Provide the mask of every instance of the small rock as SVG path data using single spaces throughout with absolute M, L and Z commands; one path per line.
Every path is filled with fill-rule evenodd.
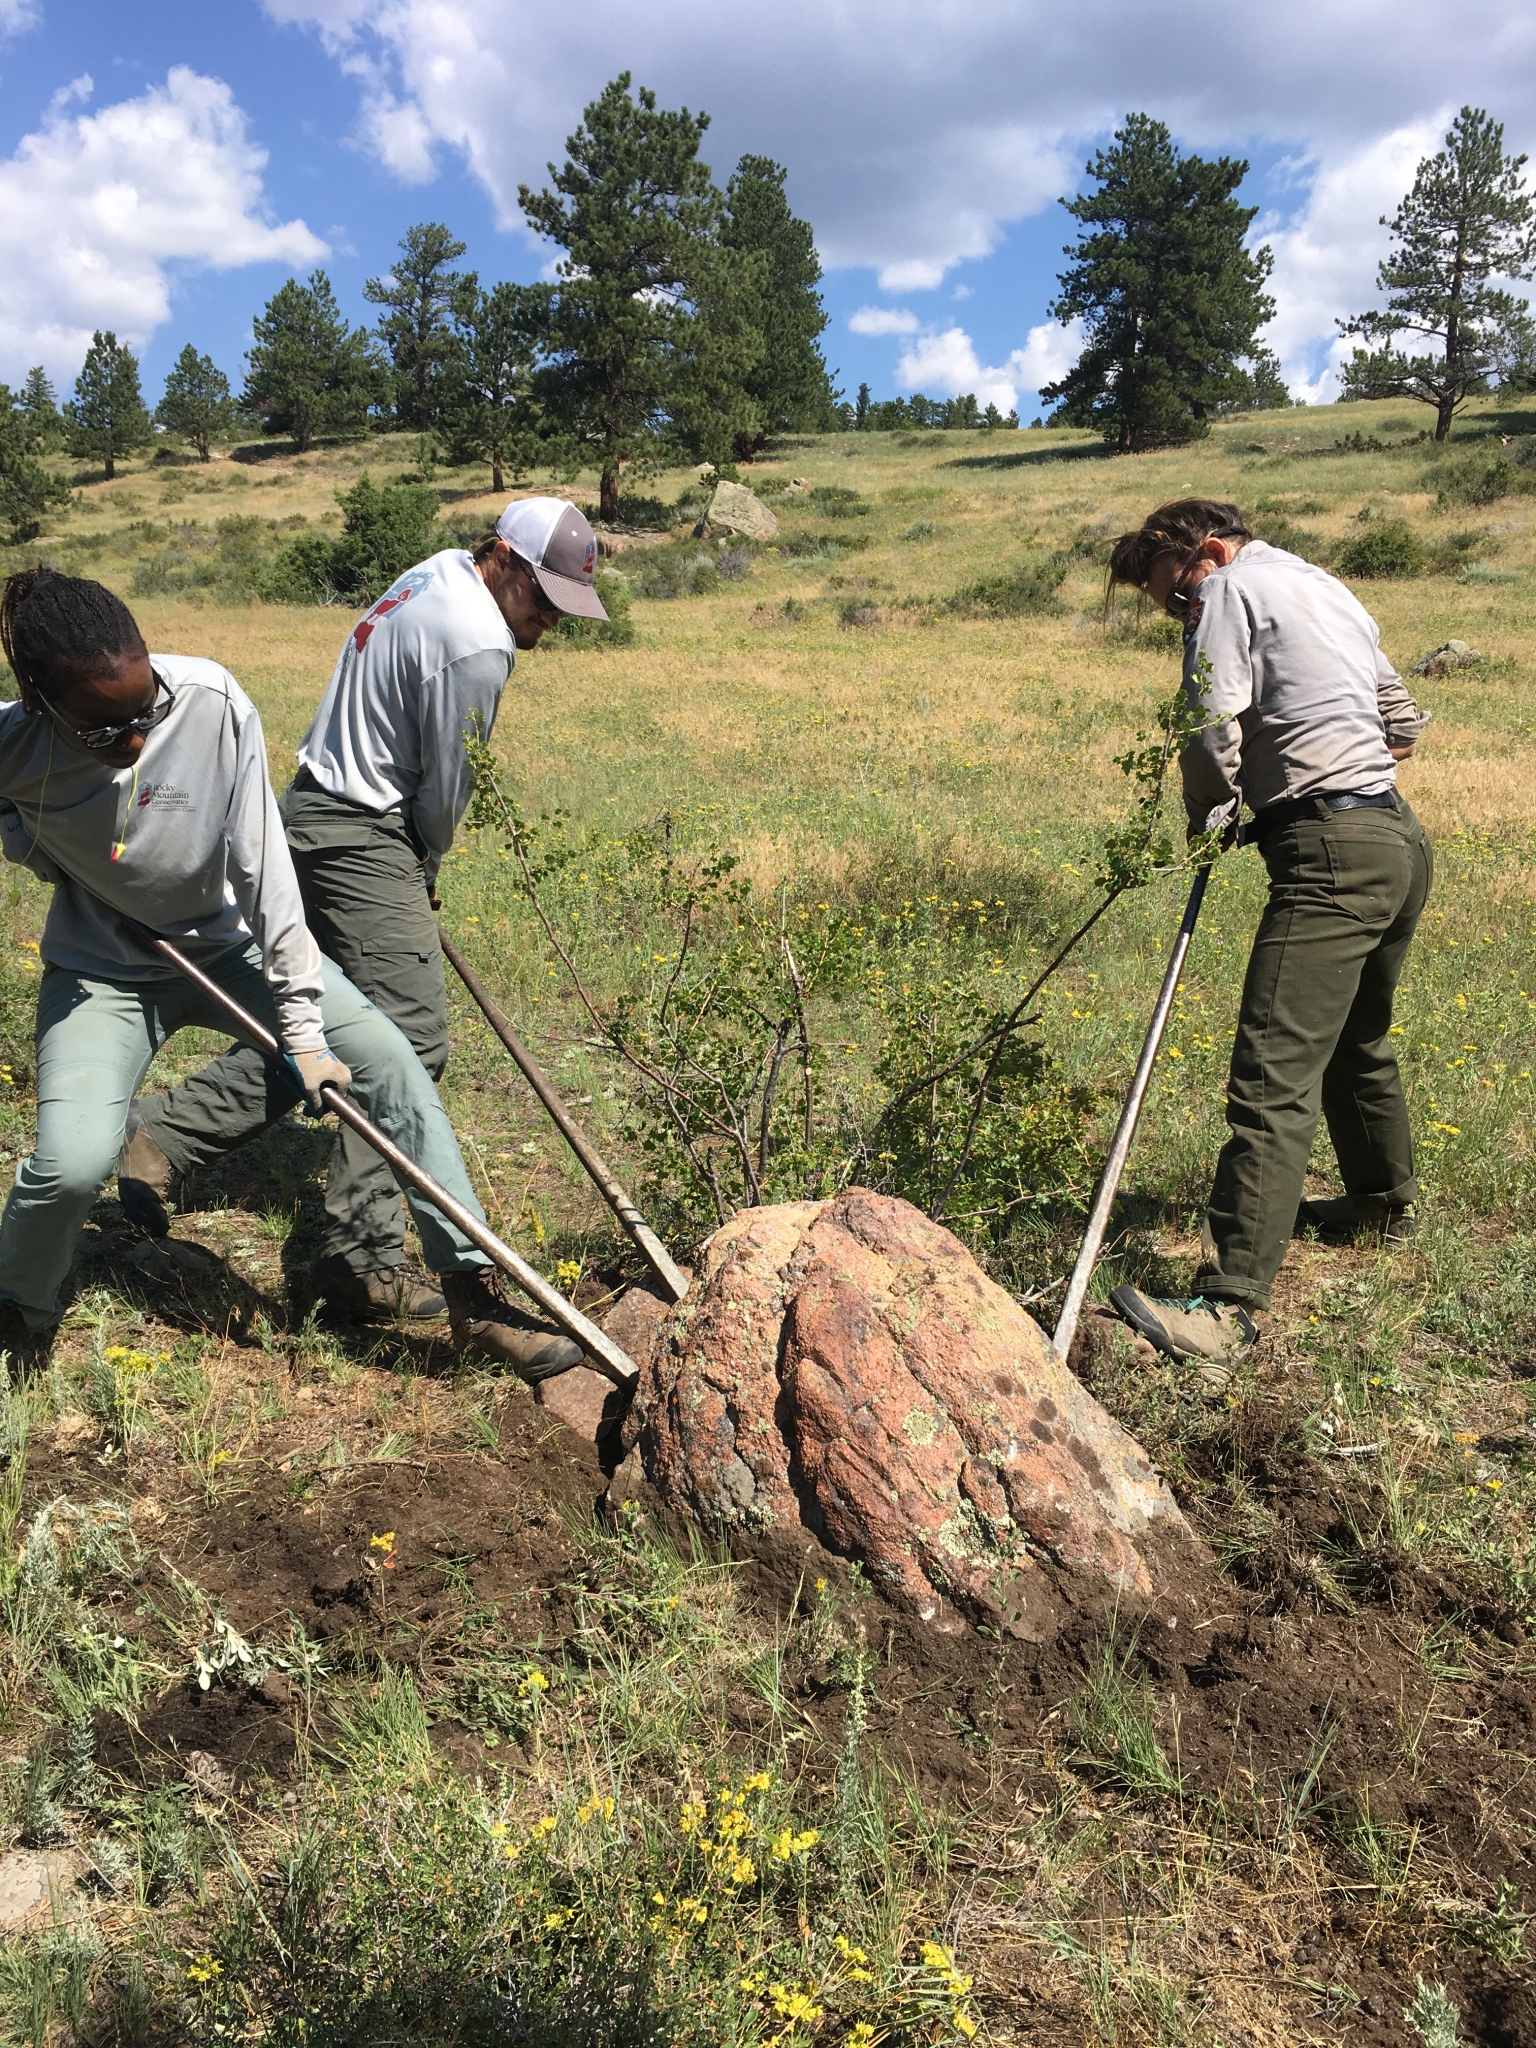
M 652 1343 L 670 1305 L 643 1287 L 631 1287 L 614 1303 L 602 1320 L 603 1331 L 638 1364 L 649 1355 Z
M 97 1419 L 77 1410 L 67 1410 L 58 1418 L 51 1435 L 52 1448 L 59 1453 L 69 1455 L 79 1453 L 93 1447 L 101 1441 L 104 1433 L 102 1425 Z
M 233 1779 L 218 1759 L 208 1752 L 200 1750 L 192 1750 L 186 1756 L 186 1776 L 196 1795 L 209 1800 L 221 1800 L 227 1797 L 233 1789 Z
M 551 1378 L 539 1382 L 534 1389 L 535 1402 L 586 1441 L 595 1444 L 605 1425 L 615 1417 L 624 1404 L 624 1395 L 607 1377 L 588 1367 L 576 1366 Z
M 777 520 L 764 504 L 746 486 L 722 480 L 716 487 L 696 530 L 697 537 L 709 539 L 732 535 L 761 540 L 773 539 L 779 531 Z
M 1457 670 L 1482 664 L 1486 658 L 1460 639 L 1450 639 L 1427 654 L 1408 672 L 1416 676 L 1439 677 Z
M 14 1934 L 50 1919 L 53 1893 L 67 1888 L 74 1875 L 74 1861 L 70 1852 L 62 1850 L 15 1850 L 0 1857 L 0 1933 Z
M 273 1670 L 267 1673 L 257 1690 L 261 1698 L 272 1708 L 285 1708 L 292 1702 L 293 1688 L 289 1678 L 281 1671 Z

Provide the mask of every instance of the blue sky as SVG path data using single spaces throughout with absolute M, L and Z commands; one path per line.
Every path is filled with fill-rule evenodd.
M 1489 106 L 1519 147 L 1536 134 L 1532 13 L 1501 0 L 1425 5 L 1422 0 L 1299 0 L 1280 18 L 1233 12 L 1182 36 L 1122 0 L 1083 0 L 1069 18 L 1040 0 L 960 7 L 957 0 L 777 0 L 773 10 L 723 10 L 712 0 L 589 0 L 580 37 L 552 38 L 550 11 L 525 0 L 126 0 L 0 0 L 0 224 L 9 287 L 0 306 L 0 376 L 13 382 L 40 357 L 67 386 L 92 325 L 113 325 L 142 349 L 150 396 L 187 339 L 237 377 L 252 315 L 290 272 L 324 263 L 350 315 L 367 317 L 360 290 L 413 220 L 448 221 L 483 277 L 536 278 L 546 254 L 519 230 L 516 184 L 534 178 L 606 79 L 627 66 L 667 103 L 709 108 L 715 120 L 705 150 L 722 180 L 743 150 L 766 152 L 788 165 L 793 202 L 813 223 L 826 266 L 827 356 L 845 390 L 974 390 L 1034 412 L 1034 386 L 1070 363 L 1074 343 L 1047 316 L 1071 223 L 1054 199 L 1077 184 L 1085 157 L 1131 107 L 1159 114 L 1185 147 L 1251 158 L 1246 195 L 1276 251 L 1274 340 L 1297 394 L 1330 395 L 1334 316 L 1367 304 L 1384 236 L 1378 224 L 1462 100 Z

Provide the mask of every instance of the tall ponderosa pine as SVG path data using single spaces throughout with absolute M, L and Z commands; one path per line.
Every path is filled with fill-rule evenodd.
M 1358 386 L 1369 373 L 1379 384 L 1389 363 L 1399 391 L 1436 407 L 1435 439 L 1447 440 L 1456 411 L 1484 385 L 1498 337 L 1526 308 L 1489 279 L 1530 279 L 1536 266 L 1533 202 L 1522 177 L 1526 156 L 1505 156 L 1502 127 L 1483 110 L 1463 107 L 1445 138 L 1444 150 L 1420 162 L 1412 189 L 1391 219 L 1381 218 L 1396 245 L 1377 271 L 1385 306 L 1340 324 L 1342 332 L 1378 344 L 1377 350 L 1357 351 L 1353 382 Z M 1413 335 L 1436 346 L 1414 355 L 1395 347 L 1399 334 Z
M 107 480 L 114 479 L 116 459 L 150 443 L 153 426 L 142 399 L 137 360 L 128 346 L 118 343 L 114 331 L 95 331 L 74 389 L 74 399 L 64 408 L 67 425 L 67 445 L 72 454 L 102 461 Z
M 368 331 L 350 327 L 341 315 L 327 274 L 317 269 L 303 285 L 291 278 L 281 287 L 255 321 L 241 406 L 268 434 L 289 433 L 296 452 L 306 451 L 319 434 L 354 434 L 363 430 L 370 409 L 384 401 L 388 377 L 374 356 Z
M 727 186 L 727 213 L 720 232 L 724 247 L 766 257 L 766 274 L 760 288 L 749 297 L 747 312 L 762 341 L 762 354 L 744 377 L 744 389 L 761 414 L 758 432 L 738 443 L 736 453 L 741 460 L 758 450 L 770 434 L 789 430 L 818 431 L 833 425 L 836 399 L 818 339 L 829 322 L 817 288 L 823 277 L 811 227 L 792 213 L 785 192 L 786 169 L 766 156 L 745 155 Z
M 194 445 L 202 462 L 211 460 L 211 441 L 232 432 L 237 414 L 227 378 L 209 356 L 199 354 L 190 342 L 182 350 L 167 377 L 164 392 L 155 412 L 156 422 L 171 435 Z
M 533 367 L 532 314 L 528 289 L 505 281 L 483 292 L 473 272 L 463 282 L 455 302 L 456 353 L 445 377 L 439 419 L 454 461 L 487 460 L 492 466 L 492 491 L 502 493 L 508 467 L 518 476 L 532 466 L 539 445 L 530 388 Z
M 37 459 L 39 439 L 33 408 L 26 403 L 26 392 L 18 402 L 7 386 L 0 384 L 0 525 L 9 543 L 16 544 L 36 538 L 51 509 L 68 504 L 69 487 Z
M 1074 262 L 1060 277 L 1061 295 L 1050 311 L 1063 325 L 1082 319 L 1087 343 L 1074 369 L 1039 395 L 1056 407 L 1052 420 L 1069 425 L 1098 427 L 1121 453 L 1186 440 L 1206 433 L 1211 415 L 1243 395 L 1246 379 L 1239 362 L 1255 353 L 1257 333 L 1275 310 L 1262 288 L 1273 261 L 1267 249 L 1249 253 L 1243 239 L 1258 209 L 1241 207 L 1232 196 L 1249 168 L 1244 160 L 1180 157 L 1164 124 L 1140 114 L 1131 116 L 1086 167 L 1099 189 L 1061 202 L 1086 231 L 1064 251 Z
M 59 410 L 55 388 L 42 365 L 35 365 L 28 371 L 25 382 L 16 402 L 31 425 L 37 448 L 55 448 L 63 443 L 65 422 Z
M 397 423 L 406 428 L 425 432 L 435 426 L 455 346 L 452 318 L 460 294 L 476 282 L 449 268 L 467 249 L 441 222 L 412 225 L 398 244 L 400 253 L 387 276 L 366 281 L 364 299 L 387 309 L 376 330 L 389 355 L 393 376 L 393 402 Z
M 534 392 L 568 461 L 591 461 L 600 471 L 600 517 L 617 518 L 621 467 L 642 475 L 659 464 L 684 415 L 728 450 L 739 426 L 736 403 L 707 421 L 709 395 L 720 395 L 724 373 L 745 374 L 759 345 L 740 322 L 739 268 L 724 264 L 718 238 L 724 201 L 698 154 L 709 116 L 657 109 L 655 93 L 643 88 L 632 99 L 626 72 L 585 109 L 582 126 L 567 140 L 567 161 L 549 168 L 555 190 L 520 187 L 520 201 L 531 227 L 566 251 L 555 285 L 536 289 L 542 367 L 534 378 Z M 725 328 L 711 335 L 703 304 Z

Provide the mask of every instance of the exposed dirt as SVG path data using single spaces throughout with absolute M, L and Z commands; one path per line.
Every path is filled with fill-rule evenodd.
M 1419 1878 L 1453 1870 L 1528 1897 L 1536 1886 L 1536 1659 L 1512 1616 L 1405 1555 L 1365 1555 L 1341 1599 L 1317 1569 L 1319 1550 L 1345 1533 L 1341 1477 L 1306 1452 L 1282 1395 L 1250 1400 L 1175 1484 L 1181 1497 L 1236 1457 L 1266 1517 L 1263 1534 L 1227 1571 L 1188 1558 L 1163 1570 L 1153 1599 L 1113 1608 L 1103 1589 L 1061 1581 L 1059 1628 L 1049 1643 L 1003 1642 L 946 1611 L 933 1621 L 858 1588 L 845 1611 L 869 1653 L 868 1738 L 928 1794 L 964 1811 L 976 1839 L 1002 1841 L 1023 1815 L 1060 1809 L 1067 1784 L 1071 1826 L 1136 1825 L 1134 1807 L 1075 1742 L 1062 1707 L 1112 1630 L 1157 1696 L 1159 1735 L 1195 1803 L 1247 1786 L 1257 1800 L 1290 1790 L 1339 1868 L 1349 1871 L 1349 1828 L 1358 1817 L 1411 1834 Z M 239 1326 L 225 1348 L 253 1406 L 262 1374 L 288 1374 L 283 1421 L 254 1430 L 233 1489 L 210 1508 L 151 1460 L 136 1465 L 129 1493 L 146 1546 L 138 1591 L 165 1605 L 183 1574 L 215 1600 L 241 1635 L 279 1641 L 291 1615 L 342 1669 L 406 1656 L 430 1688 L 435 1655 L 472 1607 L 492 1612 L 500 1640 L 556 1656 L 570 1633 L 582 1563 L 578 1526 L 604 1498 L 613 1462 L 613 1415 L 604 1421 L 604 1454 L 516 1387 L 496 1404 L 496 1447 L 437 1449 L 425 1391 L 412 1447 L 387 1459 L 367 1456 L 372 1382 L 399 1386 L 399 1372 L 360 1373 L 349 1389 L 308 1386 L 294 1361 L 260 1356 Z M 214 1759 L 239 1797 L 261 1779 L 297 1786 L 307 1748 L 325 1749 L 330 1731 L 278 1674 L 264 1687 L 179 1680 L 143 1711 L 138 1729 L 98 1716 L 99 1765 L 148 1786 L 186 1780 L 194 1750 Z M 1297 2039 L 1397 2044 L 1423 1946 L 1412 1925 L 1351 1904 L 1342 1883 L 1314 1924 L 1253 1948 L 1252 1966 L 1295 1988 Z M 1536 2048 L 1536 2008 L 1523 1965 L 1440 1943 L 1432 1967 L 1462 2009 L 1462 2039 L 1489 2048 Z M 745 1600 L 791 1634 L 811 1627 L 816 1580 L 847 1588 L 847 1569 L 808 1533 L 736 1541 Z M 96 1499 L 113 1488 L 84 1441 L 66 1449 L 39 1445 L 28 1475 L 28 1509 L 57 1494 Z M 791 1705 L 835 1757 L 848 1705 L 847 1673 L 802 1657 Z M 434 1742 L 471 1769 L 487 1752 L 438 1700 Z M 1091 1321 L 1073 1363 L 1091 1388 L 1105 1375 L 1113 1338 Z M 744 1692 L 732 1701 L 732 1722 L 745 1743 L 767 1720 L 765 1704 Z M 352 1456 L 316 1470 L 315 1451 L 344 1425 Z M 431 1391 L 434 1342 L 410 1343 L 419 1389 Z M 1432 1673 L 1424 1642 L 1437 1626 L 1446 1630 L 1445 1668 Z M 1078 2039 L 1041 2008 L 1034 2039 Z M 387 1531 L 396 1539 L 388 1565 L 371 1540 Z M 635 1507 L 660 1519 L 659 1505 L 631 1486 Z M 120 1261 L 132 1248 L 108 1242 L 98 1255 Z

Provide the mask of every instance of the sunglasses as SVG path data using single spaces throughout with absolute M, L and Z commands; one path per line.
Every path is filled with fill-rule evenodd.
M 177 699 L 167 683 L 155 673 L 156 695 L 149 709 L 131 719 L 89 729 L 80 729 L 69 720 L 39 691 L 35 692 L 49 714 L 78 743 L 92 751 L 109 750 L 131 736 L 148 734 L 170 715 Z

